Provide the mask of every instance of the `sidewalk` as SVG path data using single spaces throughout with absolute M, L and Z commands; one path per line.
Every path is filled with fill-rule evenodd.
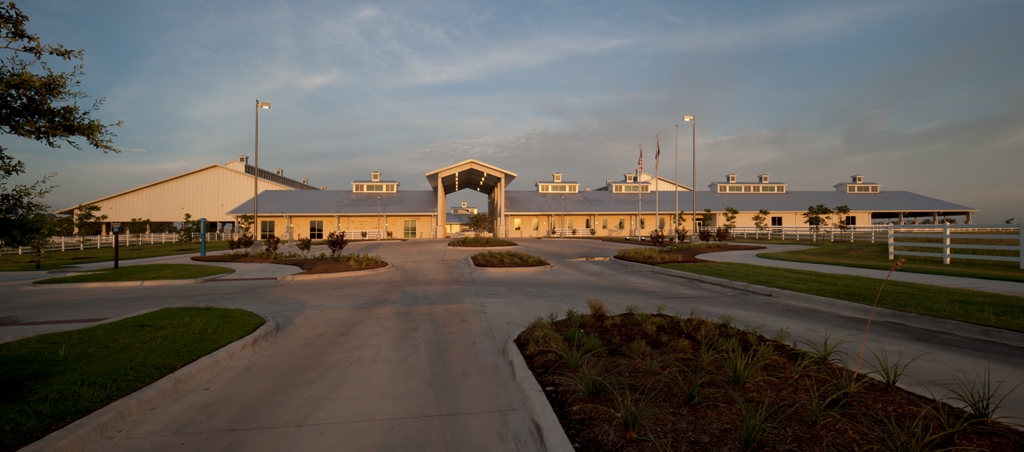
M 849 275 L 883 279 L 887 276 L 888 271 L 842 266 L 793 262 L 759 258 L 756 254 L 771 252 L 780 252 L 807 249 L 812 247 L 801 245 L 783 245 L 757 244 L 766 247 L 762 250 L 735 251 L 701 254 L 700 259 L 711 261 L 739 263 L 771 267 L 797 269 L 825 273 Z M 975 290 L 1024 297 L 1024 283 L 948 276 L 896 271 L 892 276 L 892 280 L 963 289 Z

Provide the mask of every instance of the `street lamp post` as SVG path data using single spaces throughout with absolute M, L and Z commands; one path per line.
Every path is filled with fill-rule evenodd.
M 565 224 L 564 211 L 564 195 L 562 195 L 561 198 L 561 228 L 563 229 L 562 236 L 564 239 L 565 228 L 566 228 Z
M 255 127 L 255 156 L 254 187 L 254 209 L 253 228 L 254 240 L 258 240 L 259 234 L 258 207 L 258 182 L 259 178 L 258 145 L 258 139 L 259 135 L 258 130 L 259 109 L 269 109 L 271 105 L 269 102 L 261 102 L 256 99 Z
M 674 219 L 673 223 L 678 231 L 680 227 L 679 221 L 680 219 L 679 206 L 679 196 L 678 183 L 679 179 L 678 172 L 678 131 L 679 127 L 677 123 L 675 130 L 675 175 L 674 179 L 675 185 L 675 204 Z M 678 244 L 678 234 L 676 234 L 676 241 Z
M 377 196 L 378 204 L 377 226 L 377 240 L 380 241 L 381 232 L 380 227 L 380 219 L 381 211 L 380 204 L 381 196 L 379 195 Z
M 696 170 L 695 147 L 695 116 L 691 115 L 687 115 L 683 117 L 684 122 L 692 122 L 692 133 L 693 137 L 692 140 L 693 157 L 692 164 L 693 168 L 691 194 L 692 192 L 692 225 L 693 229 L 691 235 L 691 245 L 695 243 L 695 236 L 697 235 L 696 218 Z

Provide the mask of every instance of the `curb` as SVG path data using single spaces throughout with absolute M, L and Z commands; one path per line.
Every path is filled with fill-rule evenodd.
M 852 302 L 751 284 L 676 270 L 672 270 L 613 258 L 613 262 L 627 267 L 640 266 L 651 272 L 673 277 L 698 281 L 723 287 L 737 289 L 777 299 L 782 302 L 822 310 L 828 310 L 852 316 L 867 318 L 870 314 L 871 306 Z M 930 331 L 955 335 L 977 340 L 983 340 L 1024 349 L 1024 333 L 1020 333 L 976 324 L 905 312 L 880 307 L 875 309 L 874 320 L 899 324 Z
M 515 392 L 518 397 L 527 416 L 539 435 L 538 439 L 543 451 L 552 452 L 569 452 L 575 450 L 560 424 L 551 406 L 537 381 L 528 367 L 518 348 L 513 341 L 524 329 L 519 329 L 508 338 L 503 349 L 503 356 L 507 364 L 511 376 L 515 383 Z
M 70 283 L 38 284 L 32 283 L 24 286 L 24 289 L 49 289 L 90 288 L 117 287 L 140 287 L 178 285 L 201 284 L 211 280 L 225 275 L 224 273 L 215 275 L 193 279 L 167 280 L 151 280 L 129 281 L 100 282 Z
M 553 270 L 556 269 L 554 265 L 549 263 L 548 265 L 531 267 L 481 267 L 476 265 L 472 260 L 472 256 L 468 256 L 465 258 L 470 267 L 475 271 L 480 271 L 490 273 L 528 273 Z
M 302 274 L 278 276 L 275 280 L 280 281 L 312 280 L 329 279 L 362 276 L 378 273 L 389 272 L 394 270 L 395 266 L 389 262 L 383 267 L 374 269 L 332 273 L 304 275 Z
M 147 412 L 152 410 L 165 401 L 183 392 L 243 356 L 250 353 L 277 334 L 278 324 L 268 316 L 261 316 L 266 320 L 265 324 L 249 335 L 197 360 L 149 385 L 90 414 L 22 448 L 20 452 L 51 451 L 79 451 L 90 447 L 119 431 L 123 426 L 134 421 Z M 146 310 L 123 317 L 128 317 L 150 311 Z

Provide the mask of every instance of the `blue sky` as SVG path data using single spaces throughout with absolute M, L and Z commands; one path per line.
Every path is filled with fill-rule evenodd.
M 907 190 L 983 209 L 976 221 L 1024 220 L 1024 51 L 1024 2 L 974 1 L 736 2 L 405 2 L 371 3 L 315 2 L 99 2 L 21 1 L 18 6 L 31 18 L 29 29 L 47 42 L 85 49 L 83 90 L 107 101 L 97 116 L 108 122 L 123 120 L 116 142 L 125 152 L 105 155 L 95 150 L 51 149 L 20 138 L 0 135 L 0 143 L 27 164 L 32 179 L 55 170 L 59 187 L 48 199 L 56 208 L 76 204 L 212 163 L 223 163 L 253 151 L 253 106 L 257 98 L 274 106 L 260 115 L 260 166 L 337 190 L 377 169 L 407 189 L 428 189 L 424 173 L 471 157 L 520 174 L 510 189 L 529 189 L 555 171 L 594 188 L 635 168 L 638 143 L 644 144 L 646 169 L 652 169 L 656 133 L 661 139 L 664 170 L 672 171 L 675 125 L 680 123 L 681 174 L 689 175 L 690 130 L 681 115 L 697 115 L 698 188 L 733 172 L 750 182 L 763 172 L 797 190 L 826 190 L 858 173 L 890 190 Z M 484 198 L 463 193 L 453 198 L 485 206 Z

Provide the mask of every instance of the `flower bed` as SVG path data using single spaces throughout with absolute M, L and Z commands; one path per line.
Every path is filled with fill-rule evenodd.
M 207 262 L 267 263 L 271 264 L 292 265 L 305 270 L 299 274 L 316 274 L 335 273 L 364 270 L 386 267 L 388 263 L 376 255 L 371 256 L 366 254 L 344 254 L 333 256 L 322 254 L 314 257 L 306 258 L 293 254 L 279 255 L 236 253 L 200 257 L 192 257 L 192 260 Z
M 761 249 L 765 247 L 746 245 L 732 245 L 721 243 L 711 243 L 713 244 L 679 245 L 665 248 L 647 247 L 636 247 L 619 250 L 615 257 L 624 260 L 652 265 L 671 263 L 684 263 L 705 262 L 695 256 L 704 253 Z
M 456 247 L 505 247 L 516 246 L 517 244 L 513 242 L 489 237 L 466 237 L 459 239 L 450 241 L 448 245 Z
M 689 318 L 659 314 L 645 314 L 632 307 L 623 315 L 585 315 L 569 310 L 561 321 L 554 312 L 546 319 L 537 318 L 515 341 L 556 413 L 566 434 L 579 451 L 736 450 L 850 451 L 859 450 L 934 450 L 964 446 L 972 450 L 1023 450 L 1024 433 L 995 420 L 979 406 L 967 411 L 911 393 L 894 386 L 911 358 L 880 350 L 873 351 L 885 359 L 865 358 L 865 368 L 893 384 L 869 378 L 838 365 L 846 361 L 856 365 L 857 356 L 846 357 L 836 351 L 836 338 L 807 345 L 813 352 L 804 352 L 784 344 L 789 335 L 784 329 L 768 340 L 756 329 L 745 331 L 734 327 L 728 318 L 715 322 L 691 314 Z M 985 394 L 986 375 L 968 372 L 956 388 L 962 400 Z M 1012 388 L 990 385 L 1001 395 Z
M 536 267 L 550 265 L 544 258 L 526 253 L 510 251 L 501 251 L 499 252 L 487 251 L 472 256 L 472 260 L 475 265 L 481 267 L 500 267 L 504 268 L 511 267 Z

